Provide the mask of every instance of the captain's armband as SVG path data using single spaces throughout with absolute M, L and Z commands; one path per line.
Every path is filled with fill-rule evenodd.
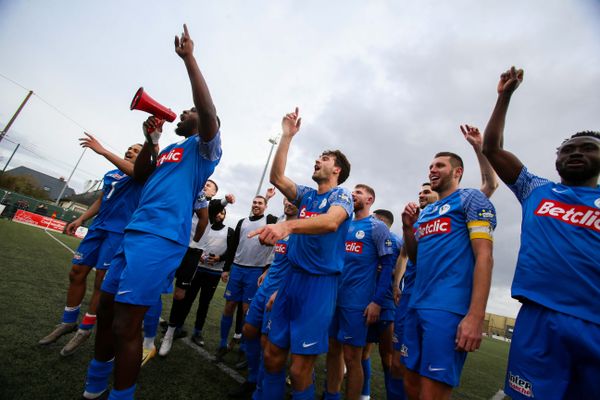
M 476 239 L 485 239 L 493 241 L 493 227 L 489 221 L 472 221 L 467 223 L 467 227 L 469 232 L 469 236 L 471 240 Z

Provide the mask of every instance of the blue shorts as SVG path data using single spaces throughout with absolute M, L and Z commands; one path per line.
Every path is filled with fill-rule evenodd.
M 538 399 L 600 399 L 600 325 L 580 319 L 576 317 L 554 311 L 535 303 L 528 302 L 523 304 L 517 317 L 510 349 L 504 392 L 513 399 L 529 399 L 534 397 Z
M 401 294 L 400 301 L 397 308 L 395 313 L 394 328 L 394 333 L 393 340 L 394 350 L 401 351 L 401 348 L 403 340 L 405 321 L 406 315 L 408 310 L 408 306 L 410 299 L 410 294 Z
M 250 304 L 258 288 L 258 280 L 263 272 L 263 268 L 257 267 L 241 267 L 233 263 L 232 267 L 224 295 L 224 298 L 229 301 L 239 302 L 242 301 L 243 303 Z
M 328 352 L 328 329 L 334 312 L 337 294 L 339 275 L 315 275 L 292 269 L 280 288 L 272 309 L 269 321 L 270 328 L 269 333 L 269 341 L 280 348 L 291 349 L 292 354 L 316 355 Z
M 367 337 L 367 343 L 379 343 L 381 337 L 385 331 L 393 326 L 393 320 L 383 319 L 379 318 L 381 319 L 376 322 L 368 326 Z
M 72 264 L 92 267 L 98 270 L 106 270 L 110 267 L 112 259 L 119 248 L 123 239 L 123 233 L 117 233 L 108 231 L 101 229 L 93 229 L 88 231 L 85 237 L 81 242 L 76 251 L 72 260 Z
M 128 304 L 153 306 L 164 291 L 168 291 L 172 286 L 172 282 L 176 271 L 188 247 L 157 235 L 136 231 L 127 231 L 122 242 L 122 246 L 113 259 L 110 268 L 105 277 L 101 289 L 108 293 L 115 294 L 115 301 Z
M 367 333 L 368 328 L 364 314 L 364 310 L 358 310 L 340 307 L 336 307 L 329 329 L 329 337 L 334 339 L 343 344 L 358 347 L 363 347 L 366 345 Z
M 455 340 L 458 325 L 463 318 L 461 315 L 441 310 L 419 309 L 410 308 L 405 318 L 404 333 L 401 354 L 401 360 L 408 369 L 430 379 L 448 384 L 453 387 L 459 386 L 460 377 L 467 353 L 455 350 Z
M 257 291 L 254 296 L 250 304 L 248 312 L 245 318 L 245 322 L 257 328 L 262 330 L 264 319 L 264 315 L 267 301 L 268 301 L 261 287 Z

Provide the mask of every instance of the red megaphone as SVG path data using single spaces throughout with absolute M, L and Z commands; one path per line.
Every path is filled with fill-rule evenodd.
M 143 87 L 140 87 L 136 93 L 132 101 L 130 106 L 130 110 L 137 109 L 149 113 L 158 118 L 169 122 L 173 122 L 177 116 L 172 110 L 166 107 L 154 100 L 151 96 L 144 92 Z

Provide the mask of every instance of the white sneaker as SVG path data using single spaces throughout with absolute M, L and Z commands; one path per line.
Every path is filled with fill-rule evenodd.
M 173 341 L 173 336 L 164 336 L 158 354 L 163 357 L 167 355 L 170 351 L 172 347 Z

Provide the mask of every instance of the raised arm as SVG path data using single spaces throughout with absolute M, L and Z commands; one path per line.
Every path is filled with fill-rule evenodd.
M 478 127 L 467 125 L 460 125 L 460 129 L 467 141 L 472 145 L 478 161 L 481 175 L 481 185 L 480 190 L 486 197 L 490 198 L 497 188 L 498 186 L 498 181 L 497 176 L 488 159 L 482 154 L 483 139 Z
M 190 36 L 186 24 L 183 25 L 184 31 L 179 39 L 176 35 L 175 40 L 175 51 L 184 61 L 190 80 L 195 108 L 199 118 L 198 128 L 200 136 L 204 142 L 208 142 L 212 140 L 216 134 L 219 128 L 216 111 L 214 104 L 205 80 L 198 66 L 195 58 L 193 54 L 194 44 Z
M 285 172 L 289 147 L 293 138 L 299 130 L 301 125 L 301 119 L 299 115 L 298 107 L 296 107 L 294 112 L 286 114 L 282 120 L 282 136 L 274 157 L 270 173 L 270 181 L 289 201 L 294 202 L 297 196 L 296 185 L 292 180 L 285 176 Z
M 407 204 L 402 214 L 402 220 L 403 240 L 404 244 L 403 247 L 404 248 L 408 258 L 414 263 L 416 263 L 417 253 L 417 241 L 414 234 L 413 226 L 417 221 L 419 214 L 419 208 L 417 204 L 413 202 Z
M 96 138 L 90 134 L 83 132 L 87 137 L 79 139 L 80 145 L 85 148 L 89 148 L 98 154 L 104 157 L 113 164 L 120 170 L 124 173 L 130 176 L 133 176 L 133 171 L 134 167 L 133 163 L 124 159 L 104 148 Z
M 158 152 L 158 142 L 162 132 L 162 121 L 156 117 L 150 116 L 143 124 L 143 131 L 146 139 L 138 155 L 134 165 L 133 174 L 134 179 L 144 183 L 156 168 L 156 160 Z
M 484 132 L 483 147 L 483 153 L 487 158 L 498 175 L 506 184 L 511 184 L 515 183 L 523 167 L 522 162 L 513 154 L 503 149 L 505 120 L 509 104 L 513 93 L 523 80 L 523 70 L 518 70 L 513 66 L 511 69 L 503 73 L 497 86 L 498 98 L 492 114 Z
M 459 324 L 457 328 L 456 342 L 456 346 L 458 350 L 470 352 L 479 348 L 481 343 L 482 337 L 483 323 L 485 316 L 485 312 L 491 284 L 493 261 L 492 253 L 493 251 L 493 245 L 491 240 L 483 239 L 472 239 L 471 243 L 475 258 L 475 264 L 473 274 L 473 281 L 471 301 L 467 314 Z

